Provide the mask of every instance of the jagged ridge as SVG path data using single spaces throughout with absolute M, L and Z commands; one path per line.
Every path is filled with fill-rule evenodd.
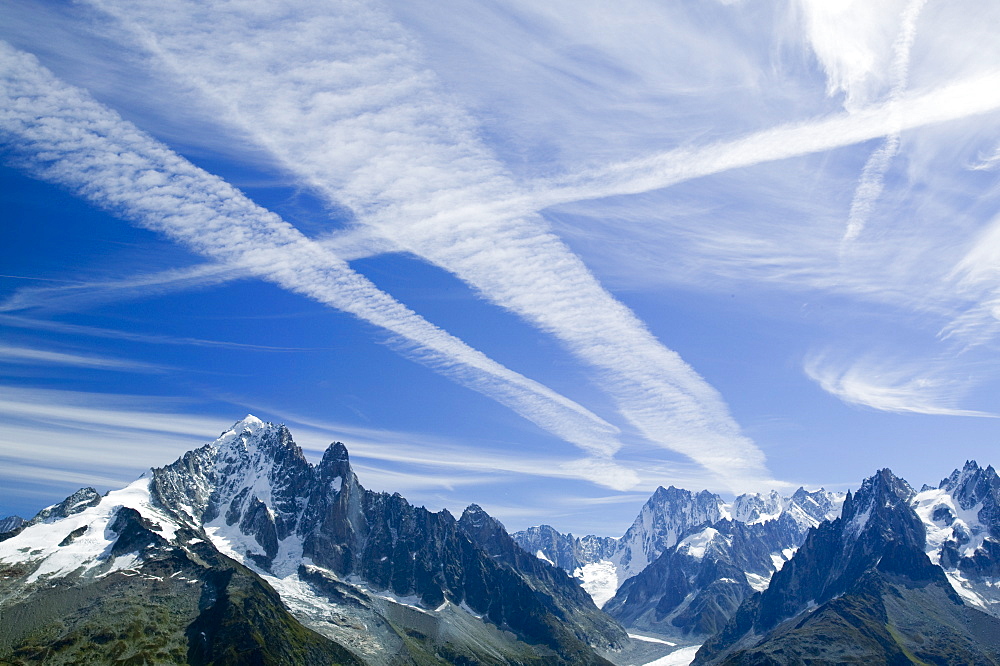
M 331 445 L 318 465 L 308 463 L 286 429 L 247 416 L 212 444 L 190 452 L 125 489 L 100 498 L 92 490 L 50 509 L 0 547 L 7 580 L 4 605 L 32 603 L 47 585 L 64 585 L 73 589 L 94 589 L 123 576 L 136 585 L 164 557 L 184 556 L 204 565 L 206 548 L 218 562 L 237 561 L 242 592 L 211 593 L 213 603 L 199 601 L 197 619 L 184 615 L 194 636 L 207 635 L 208 644 L 188 655 L 219 663 L 239 658 L 217 650 L 244 631 L 263 637 L 287 622 L 255 591 L 252 604 L 264 612 L 247 617 L 226 606 L 204 615 L 220 598 L 240 598 L 239 608 L 246 608 L 245 590 L 274 588 L 299 620 L 324 635 L 323 639 L 302 627 L 287 634 L 296 641 L 288 650 L 338 649 L 334 640 L 345 644 L 367 663 L 607 664 L 589 645 L 612 648 L 627 640 L 622 629 L 599 611 L 568 577 L 539 561 L 525 573 L 484 551 L 446 510 L 436 514 L 410 504 L 400 496 L 368 491 L 357 482 L 343 444 Z M 203 589 L 216 567 L 198 574 Z M 494 541 L 507 536 L 500 525 Z M 270 649 L 268 639 L 257 646 Z
M 925 528 L 911 505 L 915 492 L 886 468 L 864 482 L 856 494 L 847 496 L 841 517 L 812 529 L 796 554 L 772 579 L 769 588 L 746 599 L 722 631 L 701 647 L 694 664 L 794 664 L 809 659 L 827 663 L 909 663 L 917 659 L 932 663 L 991 663 L 1000 658 L 1000 621 L 963 604 L 940 570 L 925 554 Z

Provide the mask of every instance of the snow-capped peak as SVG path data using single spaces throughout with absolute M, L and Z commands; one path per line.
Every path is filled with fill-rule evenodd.
M 77 572 L 86 576 L 100 576 L 134 565 L 137 556 L 130 554 L 116 554 L 113 548 L 118 537 L 116 526 L 120 524 L 118 514 L 123 510 L 131 510 L 149 524 L 164 541 L 173 540 L 179 526 L 150 499 L 150 478 L 141 478 L 124 488 L 110 493 L 78 510 L 30 524 L 16 536 L 0 543 L 0 563 L 17 563 L 35 567 L 32 573 L 26 579 L 26 584 L 64 576 Z
M 704 529 L 694 533 L 684 538 L 677 546 L 677 550 L 685 552 L 691 557 L 699 560 L 703 558 L 709 545 L 715 538 L 719 536 L 719 531 L 709 526 Z
M 244 443 L 249 439 L 253 438 L 265 430 L 277 427 L 272 424 L 264 422 L 252 414 L 248 414 L 247 416 L 236 422 L 229 428 L 222 433 L 211 445 L 216 448 L 223 448 L 242 439 Z
M 761 523 L 777 519 L 785 509 L 789 500 L 780 496 L 776 490 L 772 490 L 766 495 L 758 493 L 740 495 L 734 500 L 729 511 L 733 520 L 749 524 Z
M 1000 579 L 997 575 L 996 557 L 1000 550 L 994 537 L 1000 524 L 1000 478 L 992 467 L 982 468 L 974 461 L 967 461 L 961 470 L 956 469 L 950 476 L 942 480 L 939 488 L 926 488 L 912 498 L 911 505 L 923 523 L 926 533 L 926 552 L 931 561 L 943 568 L 953 587 L 965 601 L 992 614 L 1000 616 Z
M 815 491 L 808 491 L 800 487 L 791 497 L 783 497 L 775 489 L 766 494 L 752 493 L 740 495 L 730 504 L 726 504 L 723 508 L 724 517 L 747 524 L 756 524 L 776 520 L 786 514 L 803 528 L 814 527 L 825 521 L 834 519 L 840 515 L 845 494 L 827 491 L 822 488 Z
M 961 470 L 956 470 L 947 478 L 942 480 L 940 488 L 950 494 L 960 504 L 963 509 L 969 509 L 983 501 L 987 496 L 996 494 L 1000 488 L 1000 479 L 991 466 L 984 469 L 980 467 L 976 461 L 971 460 L 966 462 Z

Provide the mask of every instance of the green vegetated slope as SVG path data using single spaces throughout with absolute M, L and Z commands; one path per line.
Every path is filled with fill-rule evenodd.
M 229 665 L 258 664 L 341 664 L 349 666 L 363 663 L 344 648 L 304 627 L 285 610 L 275 592 L 253 572 L 206 547 L 201 550 L 206 559 L 199 562 L 178 550 L 150 559 L 136 569 L 116 572 L 88 581 L 71 578 L 57 580 L 18 603 L 4 607 L 0 624 L 0 664 L 166 664 L 179 663 Z M 0 576 L 9 577 L 18 572 L 0 571 Z

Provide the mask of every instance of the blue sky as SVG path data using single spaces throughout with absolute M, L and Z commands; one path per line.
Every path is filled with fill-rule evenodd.
M 885 465 L 917 484 L 935 482 L 969 458 L 995 463 L 1000 313 L 1000 47 L 989 29 L 1000 19 L 999 3 L 743 1 L 485 3 L 389 1 L 196 3 L 105 0 L 57 3 L 11 0 L 0 33 L 0 195 L 3 199 L 0 292 L 0 514 L 29 515 L 86 484 L 109 490 L 207 440 L 247 413 L 287 425 L 314 459 L 333 439 L 347 443 L 363 485 L 455 512 L 474 500 L 514 529 L 543 522 L 578 533 L 620 534 L 657 484 L 732 493 L 802 486 L 846 489 Z

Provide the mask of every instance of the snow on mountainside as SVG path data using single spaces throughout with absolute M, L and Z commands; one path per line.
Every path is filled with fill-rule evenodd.
M 116 519 L 122 507 L 133 509 L 143 518 L 159 526 L 158 532 L 168 541 L 174 538 L 178 527 L 163 511 L 153 506 L 149 492 L 149 478 L 141 478 L 125 488 L 108 494 L 96 503 L 75 503 L 78 510 L 67 514 L 46 516 L 37 521 L 33 520 L 16 536 L 0 543 L 0 563 L 31 563 L 35 570 L 26 578 L 24 592 L 37 581 L 45 581 L 74 574 L 84 577 L 99 577 L 115 571 L 129 568 L 137 562 L 134 552 L 117 554 L 111 551 L 120 530 Z
M 968 461 L 961 470 L 956 470 L 935 489 L 926 489 L 915 495 L 911 504 L 923 523 L 927 534 L 926 551 L 929 558 L 944 569 L 949 581 L 965 602 L 1000 618 L 1000 477 L 991 466 L 983 469 L 974 461 Z
M 920 499 L 910 486 L 885 468 L 863 482 L 858 492 L 845 498 L 841 517 L 812 529 L 791 560 L 774 575 L 768 588 L 745 598 L 725 624 L 716 628 L 696 655 L 695 664 L 902 663 L 995 664 L 1000 656 L 1000 621 L 961 602 L 942 570 L 928 558 L 926 529 L 914 506 L 930 509 L 930 502 Z
M 134 648 L 154 662 L 171 661 L 188 628 L 207 623 L 202 643 L 188 646 L 210 663 L 213 650 L 225 649 L 227 630 L 253 632 L 257 653 L 277 650 L 276 663 L 331 663 L 330 654 L 343 655 L 343 645 L 366 663 L 479 663 L 528 656 L 554 664 L 608 664 L 590 646 L 613 649 L 628 640 L 623 628 L 601 613 L 567 573 L 522 553 L 498 523 L 480 510 L 466 517 L 464 527 L 446 511 L 432 513 L 398 496 L 364 490 L 351 468 L 345 446 L 331 444 L 318 465 L 309 464 L 287 429 L 247 416 L 210 444 L 189 452 L 170 465 L 154 469 L 127 487 L 101 497 L 89 488 L 46 510 L 0 541 L 0 608 L 29 607 L 69 589 L 77 590 L 69 600 L 41 602 L 46 608 L 82 602 L 89 598 L 114 600 L 112 608 L 135 608 L 139 617 L 148 610 L 143 586 L 170 587 L 168 606 L 175 615 L 159 645 Z M 6 648 L 34 655 L 33 628 L 22 612 Z M 86 630 L 75 629 L 65 644 L 78 662 L 93 647 Z M 249 618 L 230 603 L 230 595 L 255 597 L 260 614 Z M 267 604 L 279 603 L 271 588 L 307 631 Z M 80 608 L 73 620 L 88 627 L 101 621 Z M 50 632 L 70 631 L 53 617 Z M 354 658 L 340 657 L 334 663 L 353 663 Z
M 710 535 L 694 536 L 696 532 L 710 527 L 722 519 L 749 525 L 763 524 L 781 519 L 788 535 L 774 538 L 767 556 L 768 569 L 755 568 L 747 572 L 748 584 L 756 590 L 766 586 L 770 576 L 790 557 L 808 529 L 839 515 L 844 495 L 823 490 L 811 491 L 800 488 L 791 497 L 782 497 L 775 490 L 767 494 L 742 494 L 731 503 L 706 490 L 696 493 L 672 487 L 659 487 L 643 506 L 632 525 L 620 539 L 591 536 L 581 538 L 561 534 L 549 526 L 534 527 L 512 535 L 522 548 L 562 567 L 578 578 L 601 607 L 626 580 L 640 573 L 664 553 L 675 547 L 686 537 L 711 540 Z M 773 535 L 773 529 L 760 533 Z

